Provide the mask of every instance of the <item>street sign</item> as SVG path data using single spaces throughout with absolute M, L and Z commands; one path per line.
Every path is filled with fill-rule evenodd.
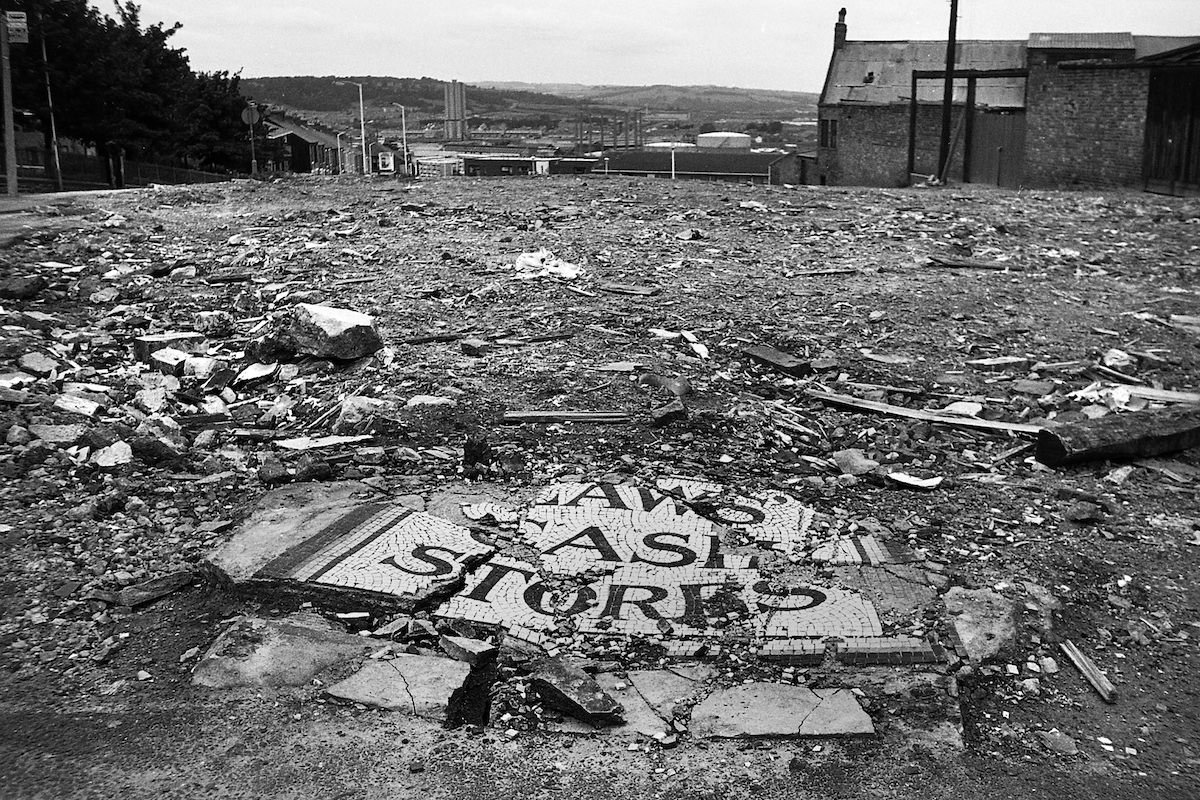
M 13 44 L 29 42 L 29 33 L 27 20 L 27 16 L 25 12 L 6 12 L 5 17 L 5 23 L 8 30 L 9 42 Z
M 244 123 L 248 125 L 255 125 L 261 118 L 261 113 L 255 108 L 251 106 L 247 106 L 241 113 L 241 118 Z

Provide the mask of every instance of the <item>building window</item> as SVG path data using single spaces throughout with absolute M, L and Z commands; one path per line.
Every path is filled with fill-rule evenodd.
M 837 125 L 838 121 L 834 119 L 819 120 L 819 146 L 823 148 L 837 149 Z

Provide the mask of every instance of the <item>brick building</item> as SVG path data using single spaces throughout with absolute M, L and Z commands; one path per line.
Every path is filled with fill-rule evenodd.
M 1148 37 L 1123 33 L 1069 34 L 1033 33 L 1027 40 L 959 41 L 956 48 L 950 180 L 1014 187 L 1122 186 L 1188 193 L 1200 185 L 1200 37 Z M 844 8 L 835 27 L 833 52 L 819 104 L 819 143 L 816 168 L 809 171 L 809 182 L 848 185 L 898 186 L 937 172 L 945 69 L 946 41 L 848 41 Z

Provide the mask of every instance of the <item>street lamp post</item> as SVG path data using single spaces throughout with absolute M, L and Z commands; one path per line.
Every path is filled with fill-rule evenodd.
M 365 176 L 370 174 L 368 147 L 365 132 L 365 115 L 363 99 L 363 84 L 358 82 L 346 80 L 347 81 L 335 81 L 335 85 L 347 85 L 352 84 L 358 86 L 359 98 L 360 122 L 360 132 L 362 144 L 362 154 L 363 172 Z
M 337 164 L 337 174 L 342 174 L 344 170 L 344 164 L 343 151 L 341 145 L 341 138 L 343 134 L 342 132 L 336 132 L 336 141 L 338 157 Z

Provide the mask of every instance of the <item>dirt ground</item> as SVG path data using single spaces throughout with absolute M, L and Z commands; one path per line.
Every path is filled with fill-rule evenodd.
M 404 183 L 310 178 L 153 189 L 37 202 L 0 217 L 0 279 L 42 274 L 47 283 L 31 296 L 0 299 L 0 380 L 30 351 L 51 355 L 59 367 L 0 398 L 0 696 L 0 797 L 604 797 L 1199 797 L 1200 450 L 1123 464 L 1101 461 L 1051 469 L 1033 460 L 1024 437 L 835 408 L 806 393 L 815 388 L 922 410 L 976 402 L 980 419 L 1028 423 L 1159 412 L 1120 386 L 1200 392 L 1200 201 L 1143 194 L 758 187 L 669 181 L 561 177 Z M 568 475 L 615 481 L 684 474 L 750 490 L 782 488 L 830 517 L 886 532 L 938 565 L 951 585 L 1008 589 L 1028 581 L 1048 588 L 1061 604 L 1048 631 L 1023 631 L 1019 650 L 993 666 L 959 671 L 962 748 L 921 730 L 919 703 L 872 702 L 877 736 L 856 740 L 685 741 L 670 749 L 609 739 L 441 727 L 404 716 L 334 704 L 314 689 L 215 693 L 190 686 L 191 662 L 237 613 L 278 609 L 203 583 L 134 609 L 111 599 L 121 588 L 198 564 L 267 488 L 273 461 L 295 470 L 301 457 L 278 453 L 262 430 L 327 435 L 340 400 L 351 392 L 404 405 L 414 395 L 452 397 L 457 405 L 409 408 L 375 438 L 383 453 L 321 452 L 314 479 L 363 479 L 386 496 L 410 495 L 464 477 L 464 452 L 486 438 L 489 457 L 465 465 L 475 479 L 531 488 Z M 229 311 L 234 327 L 210 338 L 235 363 L 271 315 L 300 302 L 323 303 L 375 315 L 387 350 L 349 366 L 308 359 L 290 384 L 272 378 L 242 389 L 230 406 L 236 426 L 188 425 L 188 397 L 168 398 L 164 413 L 183 421 L 177 449 L 141 444 L 130 463 L 102 469 L 88 455 L 126 437 L 147 417 L 130 341 L 146 333 L 193 329 L 198 311 Z M 915 475 L 946 479 L 933 491 L 908 490 L 882 478 L 841 476 L 828 459 L 847 447 Z M 502 425 L 503 412 L 521 410 L 622 411 L 629 422 Z M 794 378 L 749 362 L 741 348 L 756 343 L 824 362 L 814 375 Z M 654 427 L 649 414 L 672 396 L 636 379 L 640 373 L 688 379 L 687 419 Z M 1117 685 L 1117 702 L 1105 704 L 1056 646 L 1073 640 Z M 578 278 L 518 278 L 513 262 L 542 247 L 584 271 Z M 89 419 L 53 406 L 68 381 L 108 409 Z M 45 424 L 85 426 L 71 444 L 49 445 L 17 432 Z M 1074 740 L 1076 754 L 1055 753 L 1042 741 L 1054 729 Z M 1007 356 L 1023 359 L 996 370 L 966 362 Z M 1062 671 L 1034 674 L 1027 665 L 1050 655 Z M 285 394 L 292 405 L 269 424 L 261 418 Z M 468 337 L 489 343 L 481 356 L 463 352 Z M 968 260 L 952 269 L 930 259 Z

